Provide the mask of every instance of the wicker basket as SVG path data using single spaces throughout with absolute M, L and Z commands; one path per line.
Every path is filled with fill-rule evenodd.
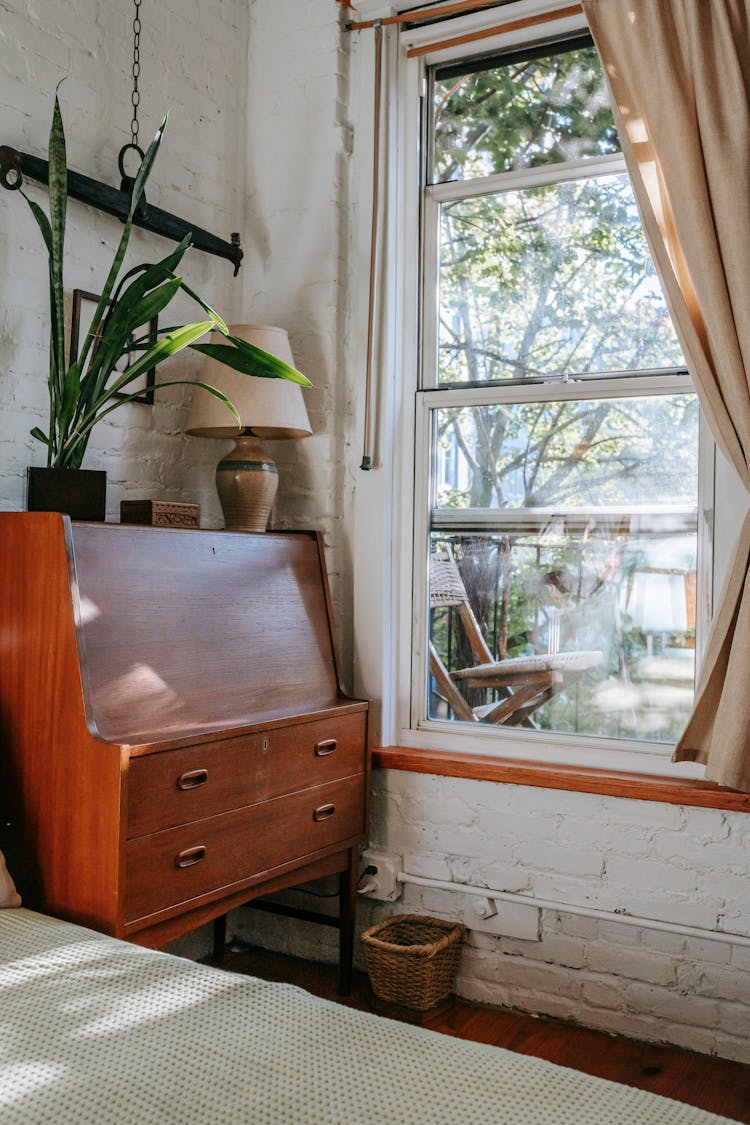
M 430 1009 L 450 994 L 453 986 L 465 932 L 463 925 L 425 916 L 405 914 L 394 916 L 362 932 L 365 957 L 373 992 L 381 999 L 421 1011 Z

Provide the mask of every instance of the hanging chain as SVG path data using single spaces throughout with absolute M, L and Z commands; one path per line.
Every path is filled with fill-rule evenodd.
M 139 84 L 140 68 L 140 35 L 141 31 L 140 8 L 142 0 L 134 0 L 135 14 L 133 21 L 133 56 L 132 69 L 133 87 L 131 95 L 131 101 L 133 109 L 133 114 L 131 122 L 131 144 L 137 148 L 139 127 L 138 116 L 138 108 L 140 100 Z

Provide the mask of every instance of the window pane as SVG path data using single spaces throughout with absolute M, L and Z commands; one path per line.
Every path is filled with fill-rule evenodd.
M 627 175 L 606 176 L 448 203 L 441 208 L 439 298 L 439 380 L 441 384 L 680 366 L 684 362 L 647 247 Z
M 572 530 L 554 522 L 537 533 L 478 536 L 432 534 L 431 550 L 444 553 L 447 545 L 456 561 L 472 614 L 490 650 L 483 656 L 473 648 L 455 600 L 446 608 L 441 575 L 432 578 L 431 647 L 428 716 L 437 719 L 494 722 L 553 731 L 674 743 L 692 706 L 695 638 L 696 538 L 694 531 L 661 534 L 653 520 L 651 532 L 630 533 L 625 523 Z M 465 670 L 480 666 L 474 678 Z
M 549 163 L 605 155 L 620 149 L 598 53 L 591 46 L 536 59 L 522 59 L 474 72 L 456 75 L 454 67 L 437 72 L 434 88 L 434 161 L 433 182 L 443 182 L 492 174 Z
M 532 723 L 544 730 L 673 742 L 687 718 L 693 699 L 697 525 L 698 405 L 692 394 L 550 403 L 522 403 L 434 410 L 435 470 L 431 581 L 431 638 L 434 649 L 428 714 L 434 718 L 492 721 L 491 713 L 500 705 L 503 723 Z M 489 647 L 485 654 L 462 618 L 460 591 L 445 603 L 446 561 L 435 563 L 434 551 L 452 554 L 479 634 Z M 466 675 L 467 668 L 508 658 L 525 659 L 520 672 L 509 677 L 512 666 Z M 484 531 L 470 533 L 473 508 L 475 529 L 483 508 Z M 550 694 L 534 704 L 534 684 Z M 456 508 L 466 514 L 456 527 Z
M 630 518 L 642 510 L 665 506 L 671 511 L 696 509 L 698 438 L 698 403 L 692 393 L 568 401 L 510 403 L 438 409 L 434 410 L 434 506 L 439 509 L 524 509 L 527 523 L 536 513 L 552 510 L 561 513 L 580 510 L 609 519 L 624 511 Z

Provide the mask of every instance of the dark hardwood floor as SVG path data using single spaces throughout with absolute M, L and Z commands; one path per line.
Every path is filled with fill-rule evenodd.
M 538 1056 L 554 1063 L 682 1101 L 750 1125 L 750 1066 L 717 1058 L 613 1036 L 555 1020 L 531 1017 L 511 1010 L 482 1007 L 453 998 L 420 1020 L 421 1025 L 442 1033 L 502 1047 L 525 1054 Z M 221 968 L 297 985 L 316 995 L 363 1010 L 374 1010 L 367 975 L 356 972 L 351 995 L 338 996 L 336 968 L 246 947 L 229 946 Z

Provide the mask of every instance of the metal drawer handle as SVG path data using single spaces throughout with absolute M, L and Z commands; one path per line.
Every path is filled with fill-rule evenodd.
M 315 755 L 321 757 L 330 755 L 336 750 L 337 744 L 337 740 L 333 738 L 319 741 L 315 746 Z
M 178 868 L 185 868 L 190 867 L 200 862 L 205 858 L 207 849 L 205 845 L 199 845 L 180 852 L 175 858 L 175 866 Z
M 315 822 L 319 822 L 330 818 L 335 812 L 335 805 L 331 803 L 331 804 L 322 805 L 315 809 L 313 816 Z
M 184 791 L 193 789 L 207 782 L 208 777 L 208 773 L 207 769 L 195 769 L 184 773 L 177 778 L 176 786 L 178 790 Z

